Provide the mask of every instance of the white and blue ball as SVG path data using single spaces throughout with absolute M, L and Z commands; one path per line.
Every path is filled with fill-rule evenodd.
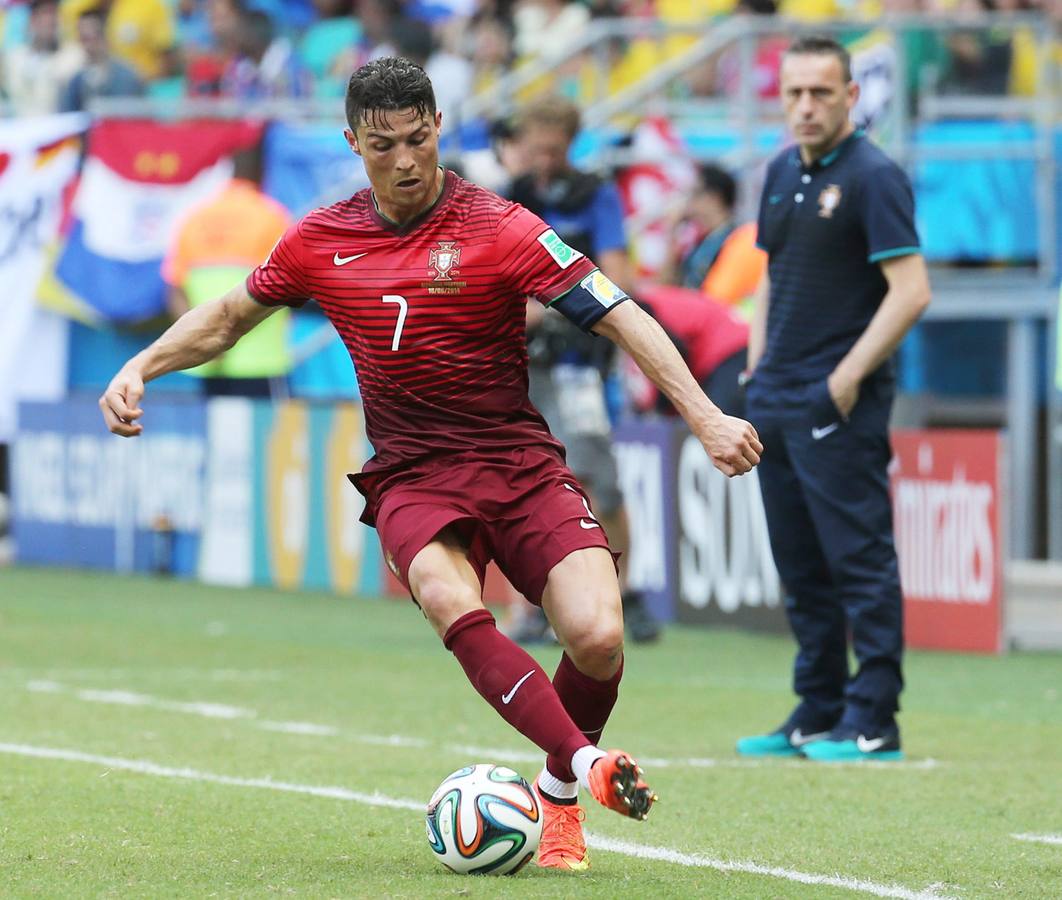
M 428 843 L 437 860 L 459 874 L 515 874 L 531 859 L 538 847 L 542 830 L 542 813 L 536 793 L 529 783 L 511 768 L 488 764 L 476 764 L 459 769 L 443 780 L 429 801 L 426 818 Z

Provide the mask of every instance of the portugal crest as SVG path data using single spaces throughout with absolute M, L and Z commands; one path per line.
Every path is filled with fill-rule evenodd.
M 434 281 L 452 281 L 451 275 L 457 273 L 460 262 L 461 254 L 460 248 L 456 247 L 454 241 L 440 241 L 438 248 L 430 251 L 428 264 L 430 269 L 434 269 L 435 273 Z
M 833 213 L 840 203 L 842 198 L 842 191 L 840 186 L 836 184 L 829 184 L 820 193 L 818 200 L 819 207 L 818 216 L 825 218 L 832 218 Z

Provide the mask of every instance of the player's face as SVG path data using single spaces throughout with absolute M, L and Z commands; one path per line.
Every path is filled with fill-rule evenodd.
M 370 113 L 359 123 L 356 133 L 347 129 L 345 133 L 349 146 L 362 158 L 378 205 L 383 214 L 396 221 L 405 221 L 417 215 L 435 200 L 438 192 L 441 174 L 438 169 L 438 140 L 441 124 L 441 113 L 420 116 L 412 109 Z
M 552 126 L 527 127 L 519 137 L 527 167 L 537 180 L 547 183 L 566 172 L 569 166 L 568 157 L 571 139 L 565 128 Z
M 840 59 L 830 54 L 784 55 L 781 71 L 781 89 L 787 125 L 801 149 L 805 159 L 809 161 L 825 154 L 851 131 L 849 115 L 858 98 L 858 87 L 855 82 L 845 82 Z

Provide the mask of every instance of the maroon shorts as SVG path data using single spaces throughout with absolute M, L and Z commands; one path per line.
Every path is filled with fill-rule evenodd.
M 593 516 L 585 491 L 568 468 L 556 457 L 536 448 L 492 452 L 489 457 L 459 455 L 431 460 L 396 477 L 385 478 L 374 490 L 372 479 L 358 479 L 367 497 L 367 519 L 374 520 L 388 565 L 408 589 L 408 568 L 414 557 L 447 526 L 453 526 L 469 545 L 469 559 L 482 585 L 488 562 L 493 559 L 515 588 L 533 603 L 540 603 L 550 570 L 573 551 L 590 547 L 610 549 L 603 528 Z

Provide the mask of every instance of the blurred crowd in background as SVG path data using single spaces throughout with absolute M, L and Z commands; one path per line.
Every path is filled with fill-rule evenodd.
M 352 69 L 377 56 L 402 55 L 423 63 L 434 82 L 443 112 L 489 88 L 507 72 L 538 55 L 560 56 L 595 19 L 620 16 L 646 21 L 646 35 L 610 41 L 607 94 L 635 82 L 696 39 L 698 25 L 732 15 L 779 17 L 808 21 L 840 18 L 865 21 L 892 14 L 922 14 L 954 22 L 983 11 L 1017 12 L 1043 10 L 1051 27 L 1062 33 L 1062 0 L 570 0 L 143 0 L 7 0 L 2 5 L 0 87 L 7 114 L 26 115 L 84 109 L 95 96 L 228 97 L 242 100 L 341 97 Z M 937 93 L 1032 94 L 1041 70 L 1032 29 L 936 31 L 929 27 L 905 32 L 906 80 L 912 93 L 929 82 Z M 723 51 L 686 75 L 674 89 L 692 97 L 724 96 L 736 90 L 738 62 L 734 51 Z M 777 96 L 779 60 L 790 36 L 763 36 L 756 50 L 756 90 L 763 99 Z M 601 92 L 600 77 L 576 58 L 567 60 L 551 86 L 579 103 Z M 652 35 L 650 26 L 660 21 L 678 26 L 664 37 Z M 853 44 L 867 33 L 854 27 L 844 39 Z

